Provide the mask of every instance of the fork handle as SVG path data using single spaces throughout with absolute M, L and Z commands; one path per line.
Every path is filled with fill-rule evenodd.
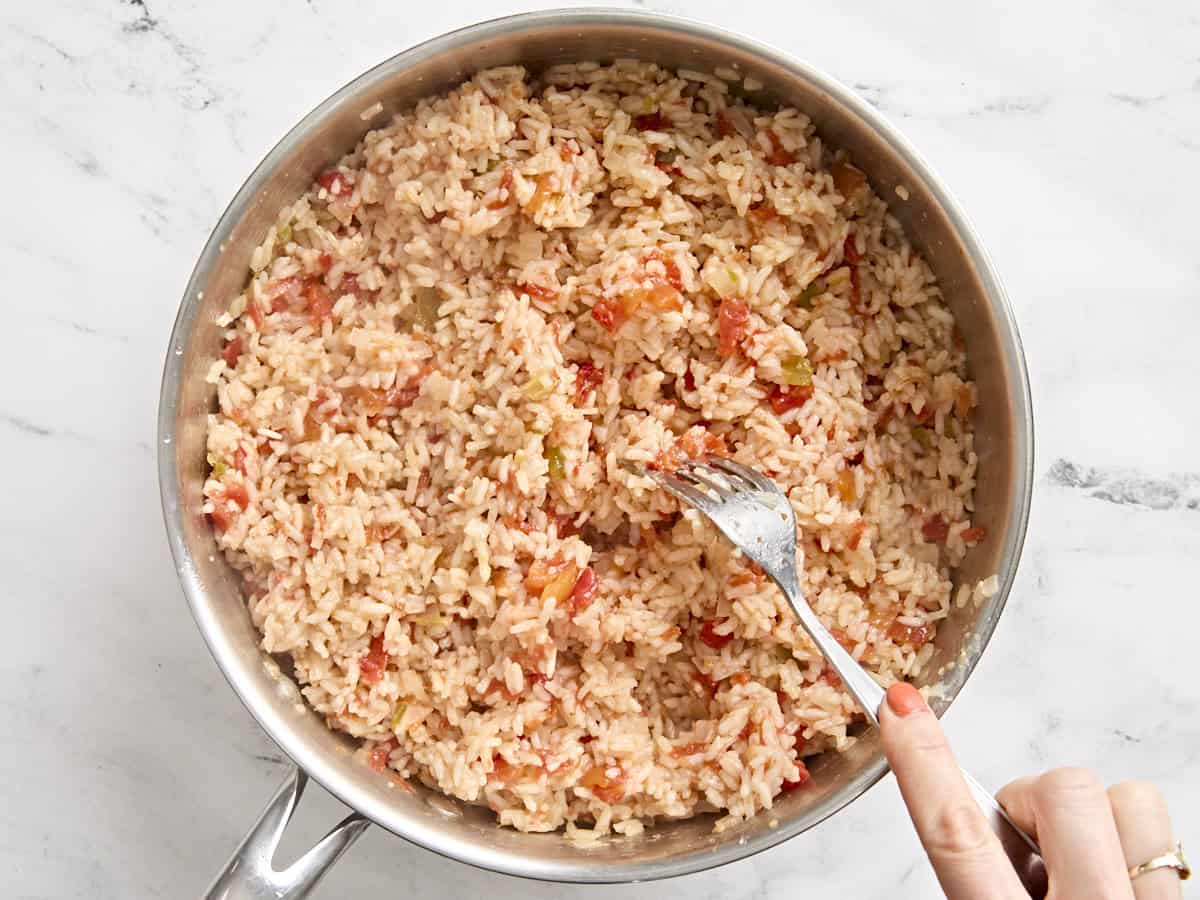
M 780 584 L 802 625 L 873 724 L 879 727 L 878 712 L 885 699 L 885 691 L 827 630 L 808 604 L 800 598 L 798 587 Z M 1014 823 L 991 794 L 968 773 L 959 768 L 974 799 L 1013 865 L 1018 877 L 1033 898 L 1043 898 L 1047 890 L 1047 876 L 1037 843 Z
M 855 699 L 873 725 L 879 726 L 878 711 L 884 701 L 885 691 L 866 670 L 861 667 L 824 626 L 808 604 L 800 596 L 797 587 L 794 595 L 788 586 L 780 585 L 804 628 Z

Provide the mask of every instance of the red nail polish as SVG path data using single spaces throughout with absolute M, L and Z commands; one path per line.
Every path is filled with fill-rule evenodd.
M 915 712 L 928 710 L 928 707 L 919 691 L 909 683 L 901 681 L 890 686 L 886 693 L 887 703 L 891 710 L 899 716 L 904 717 Z

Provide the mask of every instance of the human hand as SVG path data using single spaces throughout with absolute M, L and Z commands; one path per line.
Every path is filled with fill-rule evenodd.
M 1057 769 L 1011 782 L 996 797 L 1015 823 L 1039 842 L 1049 877 L 1049 897 L 1059 900 L 1181 900 L 1180 873 L 1170 868 L 1159 868 L 1130 879 L 1129 869 L 1176 847 L 1165 803 L 1154 785 L 1130 780 L 1106 790 L 1094 774 L 1084 769 Z M 883 746 L 920 839 L 948 900 L 1028 900 L 1029 896 L 968 789 L 938 721 L 915 688 L 903 681 L 891 686 L 879 714 Z

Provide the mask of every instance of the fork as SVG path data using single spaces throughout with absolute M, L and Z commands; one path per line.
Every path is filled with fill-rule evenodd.
M 886 692 L 832 636 L 803 597 L 796 574 L 796 520 L 790 501 L 774 482 L 754 470 L 723 457 L 711 457 L 706 460 L 686 460 L 672 473 L 631 464 L 626 468 L 648 477 L 679 499 L 701 512 L 747 557 L 757 563 L 780 588 L 809 636 L 846 686 L 873 725 L 878 726 L 878 713 Z M 1020 879 L 1035 898 L 1045 896 L 1046 874 L 1037 843 L 1014 823 L 991 794 L 966 772 L 960 770 L 975 800 L 1013 864 Z

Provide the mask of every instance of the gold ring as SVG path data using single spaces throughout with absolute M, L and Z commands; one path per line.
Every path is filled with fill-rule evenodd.
M 1191 870 L 1183 855 L 1181 844 L 1177 844 L 1174 849 L 1140 864 L 1129 868 L 1128 873 L 1131 880 L 1150 871 L 1162 868 L 1171 868 L 1175 870 L 1181 880 L 1187 880 L 1191 874 Z

